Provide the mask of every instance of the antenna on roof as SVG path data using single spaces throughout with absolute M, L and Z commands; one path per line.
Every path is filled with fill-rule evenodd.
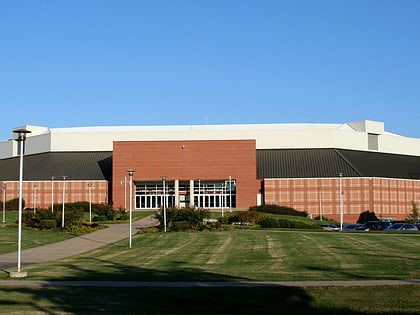
M 205 122 L 207 126 L 208 124 L 208 115 L 206 115 L 206 121 Z

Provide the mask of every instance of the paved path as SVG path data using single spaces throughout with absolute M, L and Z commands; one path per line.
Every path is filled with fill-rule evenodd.
M 96 249 L 102 246 L 116 242 L 125 238 L 129 238 L 129 223 L 125 224 L 111 224 L 108 228 L 70 239 L 42 246 L 24 250 L 21 253 L 21 265 L 22 267 L 30 265 L 43 263 L 53 261 L 67 257 L 76 255 Z M 11 268 L 17 265 L 17 252 L 8 253 L 0 255 L 0 270 Z M 156 225 L 157 221 L 150 216 L 134 222 L 133 221 L 132 230 L 133 236 L 140 229 Z

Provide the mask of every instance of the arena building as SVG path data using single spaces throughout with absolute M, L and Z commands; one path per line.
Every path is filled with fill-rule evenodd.
M 214 210 L 243 209 L 262 204 L 277 204 L 308 212 L 313 218 L 318 216 L 339 219 L 340 211 L 344 212 L 344 222 L 355 222 L 361 212 L 369 210 L 384 218 L 405 219 L 420 202 L 420 139 L 406 137 L 386 132 L 383 122 L 365 120 L 340 124 L 254 124 L 230 125 L 150 126 L 119 126 L 60 128 L 51 128 L 36 126 L 21 126 L 13 130 L 28 130 L 24 149 L 23 197 L 26 207 L 33 208 L 50 207 L 64 202 L 87 201 L 110 204 L 115 208 L 128 208 L 129 175 L 126 170 L 133 169 L 133 206 L 135 210 L 158 209 L 166 197 L 168 206 L 208 208 Z M 20 147 L 16 139 L 18 133 L 12 132 L 11 139 L 0 142 L 0 179 L 2 183 L 3 200 L 18 198 Z

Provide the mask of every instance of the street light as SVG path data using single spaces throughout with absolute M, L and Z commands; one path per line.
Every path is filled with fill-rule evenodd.
M 54 210 L 54 184 L 55 176 L 51 176 L 51 211 L 53 214 Z
M 18 130 L 14 130 L 13 132 L 18 134 L 18 138 L 15 140 L 19 142 L 20 167 L 19 165 L 19 201 L 18 224 L 18 242 L 17 273 L 10 273 L 11 277 L 27 277 L 27 272 L 21 272 L 21 242 L 22 220 L 22 202 L 23 180 L 23 161 L 24 143 L 26 139 L 26 134 L 32 132 L 24 129 L 20 129 Z
M 224 202 L 225 194 L 224 187 L 226 186 L 222 183 L 221 189 L 222 187 L 221 202 L 221 216 L 224 217 Z
M 92 188 L 93 184 L 92 183 L 88 183 L 89 195 L 89 220 L 91 224 L 92 221 Z
M 65 224 L 65 196 L 66 184 L 66 180 L 67 176 L 64 175 L 61 177 L 63 181 L 62 202 L 62 228 L 64 228 Z
M 164 232 L 168 231 L 167 230 L 166 210 L 166 176 L 161 176 L 163 183 L 163 206 L 164 224 Z
M 230 175 L 229 177 L 229 212 L 232 212 L 232 189 L 231 185 L 232 181 L 232 177 Z
M 130 197 L 129 204 L 129 244 L 129 248 L 133 247 L 132 246 L 132 191 L 133 175 L 135 171 L 132 169 L 130 169 L 127 171 L 129 175 L 129 186 L 130 184 L 129 193 L 129 199 Z
M 36 189 L 37 187 L 35 183 L 33 186 L 33 212 L 36 213 Z
M 340 195 L 340 231 L 342 231 L 343 227 L 343 215 L 344 217 L 343 208 L 343 194 L 342 181 L 343 173 L 339 173 L 339 177 Z
M 5 223 L 6 221 L 5 212 L 6 214 L 6 182 L 3 182 L 3 187 L 2 185 L 3 193 L 3 212 L 2 223 Z
M 198 179 L 198 208 L 202 207 L 201 206 L 201 199 L 200 201 L 201 197 L 201 179 Z

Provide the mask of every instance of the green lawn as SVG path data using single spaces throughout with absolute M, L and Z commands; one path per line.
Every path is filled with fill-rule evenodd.
M 43 265 L 28 267 L 29 279 L 136 280 L 161 281 L 288 281 L 311 280 L 411 279 L 420 278 L 420 235 L 322 232 L 300 231 L 235 230 L 229 231 L 178 233 L 149 233 L 136 235 L 133 239 L 133 248 L 127 248 L 125 240 L 79 256 Z
M 224 231 L 180 233 L 151 233 L 139 234 L 133 237 L 133 247 L 129 249 L 125 240 L 79 256 L 41 265 L 25 267 L 29 280 L 107 280 L 148 281 L 272 281 L 327 280 L 408 279 L 420 278 L 420 234 L 352 233 L 326 232 L 321 231 L 236 230 Z M 348 287 L 231 287 L 215 288 L 202 286 L 197 288 L 129 287 L 114 288 L 96 287 L 0 287 L 0 313 L 24 312 L 88 314 L 98 312 L 108 313 L 173 314 L 328 314 L 420 314 L 419 307 L 420 285 Z M 6 272 L 0 274 L 0 279 L 9 279 Z
M 212 315 L 246 314 L 319 315 L 329 315 L 346 314 L 350 315 L 373 314 L 419 314 L 419 306 L 420 286 L 406 285 L 407 286 L 384 287 L 313 287 L 303 288 L 281 287 L 199 288 L 112 288 L 90 287 L 48 287 L 36 288 L 26 287 L 0 288 L 0 313 L 14 313 L 33 312 L 29 314 L 90 314 L 94 313 L 119 314 L 174 314 L 193 315 L 197 314 Z

